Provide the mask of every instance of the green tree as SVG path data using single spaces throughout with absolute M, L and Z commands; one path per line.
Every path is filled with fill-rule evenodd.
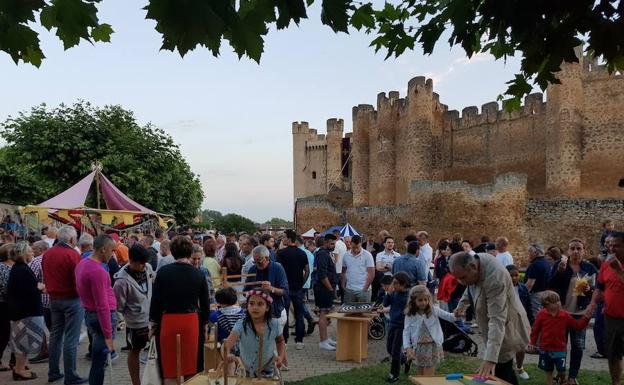
M 68 188 L 91 171 L 91 164 L 98 159 L 102 163 L 104 174 L 120 189 L 137 202 L 158 212 L 174 215 L 180 224 L 191 223 L 203 199 L 200 182 L 180 153 L 179 148 L 165 132 L 150 125 L 142 126 L 138 125 L 132 112 L 117 106 L 94 107 L 84 101 L 70 106 L 63 105 L 50 109 L 44 105 L 34 107 L 29 113 L 23 113 L 0 124 L 0 136 L 8 143 L 0 152 L 0 201 L 23 205 L 38 203 Z
M 202 210 L 201 214 L 202 222 L 202 223 L 206 224 L 211 228 L 215 226 L 216 221 L 223 217 L 223 215 L 221 212 L 214 210 L 210 210 L 206 209 L 208 210 Z
M 370 44 L 376 51 L 384 49 L 387 57 L 398 56 L 420 44 L 425 54 L 431 54 L 445 31 L 449 32 L 448 42 L 452 46 L 461 46 L 468 57 L 481 52 L 493 55 L 498 60 L 518 53 L 522 55 L 521 70 L 509 84 L 504 102 L 507 108 L 518 107 L 522 96 L 531 91 L 531 82 L 543 89 L 550 83 L 557 83 L 555 75 L 563 62 L 577 62 L 574 48 L 584 43 L 587 52 L 606 61 L 610 71 L 624 71 L 624 34 L 622 28 L 624 2 L 617 0 L 401 0 L 386 3 L 356 0 L 321 0 L 321 22 L 336 32 L 348 33 L 351 27 L 375 36 Z M 307 10 L 315 0 L 148 0 L 146 18 L 155 21 L 157 30 L 163 37 L 162 49 L 177 51 L 182 56 L 199 46 L 209 49 L 215 56 L 219 55 L 222 41 L 226 40 L 239 57 L 246 56 L 259 62 L 264 49 L 264 39 L 272 25 L 282 30 L 307 18 Z M 37 34 L 33 29 L 33 24 L 39 24 L 49 30 L 54 30 L 66 49 L 78 45 L 81 39 L 91 42 L 108 42 L 113 31 L 111 25 L 99 22 L 97 5 L 102 0 L 0 0 L 0 49 L 9 54 L 17 64 L 20 60 L 39 66 L 44 57 Z
M 257 230 L 257 226 L 252 220 L 237 214 L 230 213 L 223 216 L 219 218 L 215 221 L 215 227 L 222 233 L 227 234 L 233 232 L 241 232 L 243 231 L 247 233 L 252 234 Z
M 273 217 L 264 223 L 264 224 L 271 225 L 283 225 L 287 227 L 292 227 L 294 222 L 283 219 L 275 217 Z

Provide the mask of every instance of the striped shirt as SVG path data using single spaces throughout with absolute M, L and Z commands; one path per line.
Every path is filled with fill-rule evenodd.
M 45 284 L 43 280 L 42 262 L 43 254 L 36 257 L 30 262 L 29 267 L 33 272 L 38 282 Z M 50 308 L 50 300 L 49 296 L 46 292 L 42 292 L 41 296 L 42 304 L 44 308 Z
M 223 307 L 215 312 L 212 312 L 210 316 L 210 320 L 212 323 L 217 325 L 218 331 L 217 339 L 220 342 L 227 338 L 237 321 L 245 316 L 245 310 L 238 305 L 232 305 Z

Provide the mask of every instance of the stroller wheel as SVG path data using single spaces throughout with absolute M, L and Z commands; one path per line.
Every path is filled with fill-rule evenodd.
M 384 338 L 385 336 L 385 327 L 383 323 L 376 320 L 374 320 L 370 323 L 369 327 L 369 331 L 368 333 L 370 338 L 376 340 L 380 340 Z

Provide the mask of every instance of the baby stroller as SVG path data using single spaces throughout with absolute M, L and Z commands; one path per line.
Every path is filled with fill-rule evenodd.
M 374 340 L 381 340 L 386 336 L 385 316 L 382 314 L 377 314 L 374 318 L 370 320 L 369 324 L 368 333 L 369 337 Z M 373 305 L 373 309 L 378 309 L 382 307 L 383 299 L 377 299 Z
M 444 338 L 443 345 L 443 350 L 448 352 L 467 355 L 469 356 L 476 357 L 478 353 L 478 347 L 477 343 L 473 341 L 471 337 L 456 324 L 440 318 L 439 320 L 442 328 Z

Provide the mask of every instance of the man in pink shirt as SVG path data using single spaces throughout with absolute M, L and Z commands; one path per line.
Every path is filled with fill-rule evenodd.
M 85 310 L 85 322 L 93 338 L 91 352 L 92 361 L 89 376 L 89 385 L 102 385 L 104 381 L 105 365 L 108 352 L 113 352 L 113 333 L 116 329 L 116 300 L 111 284 L 110 276 L 107 271 L 103 269 L 102 264 L 106 264 L 112 256 L 116 243 L 109 235 L 100 235 L 94 239 L 94 251 L 91 256 L 82 260 L 75 269 L 76 279 L 76 288 L 82 304 Z

